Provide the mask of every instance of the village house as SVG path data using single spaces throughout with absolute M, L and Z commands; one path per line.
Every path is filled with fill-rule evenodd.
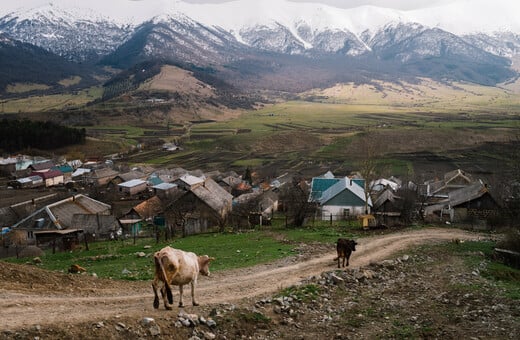
M 45 186 L 45 183 L 41 175 L 35 175 L 33 176 L 25 177 L 17 179 L 15 182 L 17 183 L 13 185 L 16 188 L 24 189 L 25 188 L 35 188 L 43 186 Z
M 28 170 L 32 172 L 36 172 L 41 173 L 46 172 L 51 170 L 55 165 L 52 161 L 43 161 L 45 162 L 41 162 L 30 164 L 27 168 Z
M 426 206 L 424 210 L 424 216 L 427 220 L 438 221 L 463 222 L 476 222 L 480 221 L 485 224 L 485 221 L 489 218 L 497 215 L 499 211 L 500 206 L 492 196 L 486 184 L 479 180 L 469 185 L 464 186 L 456 190 L 451 191 L 444 200 L 438 201 L 433 204 Z
M 231 219 L 232 226 L 245 227 L 250 227 L 256 225 L 270 225 L 274 213 L 278 211 L 278 206 L 279 202 L 278 198 L 278 194 L 271 190 L 261 191 L 263 190 L 256 190 L 252 192 L 243 194 L 233 199 L 233 207 Z
M 46 187 L 56 186 L 57 185 L 64 184 L 64 177 L 63 173 L 59 170 L 50 170 L 46 171 L 36 172 L 31 173 L 29 177 L 36 176 L 40 176 L 43 180 Z
M 347 177 L 335 177 L 330 171 L 319 177 L 314 177 L 311 182 L 311 189 L 309 201 L 317 204 L 321 215 L 321 219 L 326 220 L 336 220 L 347 219 L 365 214 L 369 214 L 372 206 L 372 202 L 370 196 L 366 202 L 364 187 L 364 181 L 361 179 L 354 179 Z
M 191 190 L 191 189 L 203 184 L 205 179 L 206 178 L 200 177 L 199 177 L 189 174 L 186 173 L 173 182 L 175 184 L 181 189 L 186 190 Z
M 83 179 L 86 185 L 90 185 L 99 187 L 101 186 L 105 186 L 120 173 L 110 168 L 104 168 L 95 169 L 90 172 L 84 174 Z
M 155 196 L 141 202 L 133 207 L 127 212 L 118 219 L 123 228 L 124 235 L 137 235 L 141 230 L 143 225 L 147 223 L 152 223 L 156 217 L 163 215 L 164 210 L 163 203 L 159 197 Z
M 116 185 L 120 184 L 124 182 L 128 182 L 132 180 L 136 180 L 137 179 L 142 180 L 146 179 L 146 175 L 143 172 L 135 170 L 131 171 L 117 174 L 110 182 L 112 184 Z
M 86 174 L 90 173 L 92 170 L 88 168 L 82 168 L 80 167 L 73 171 L 73 172 L 71 175 L 71 179 L 72 181 L 81 182 L 85 182 L 85 180 Z
M 376 219 L 377 225 L 382 226 L 390 227 L 402 225 L 404 223 L 401 219 L 402 211 L 401 212 L 402 198 L 397 196 L 391 186 L 386 186 L 384 190 L 378 191 L 372 195 L 373 203 L 373 210 L 372 212 Z
M 171 191 L 176 189 L 178 185 L 171 183 L 161 183 L 156 185 L 152 186 L 153 194 L 162 197 L 166 197 Z
M 147 190 L 148 189 L 148 185 L 147 181 L 139 179 L 134 179 L 129 181 L 121 183 L 117 185 L 119 193 L 128 196 L 132 196 L 143 192 Z
M 177 192 L 181 194 L 168 202 L 165 213 L 170 225 L 174 226 L 175 232 L 179 232 L 185 235 L 196 234 L 206 232 L 222 227 L 232 209 L 232 196 L 212 179 L 208 178 L 200 182 L 194 179 L 195 183 L 184 189 L 179 188 Z M 191 177 L 185 178 L 190 182 Z
M 469 185 L 474 182 L 470 175 L 460 169 L 457 169 L 452 171 L 445 173 L 442 179 L 434 179 L 426 182 L 420 186 L 420 192 L 423 196 L 430 197 L 446 198 L 451 191 L 457 190 L 464 187 Z
M 5 176 L 10 176 L 14 173 L 16 172 L 16 167 L 18 162 L 17 158 L 13 157 L 9 158 L 0 158 L 0 175 Z
M 63 175 L 63 182 L 66 183 L 71 181 L 72 179 L 72 174 L 74 170 L 73 170 L 72 166 L 71 166 L 67 164 L 63 164 L 63 165 L 56 166 L 51 169 L 54 170 L 60 170 Z
M 102 202 L 93 199 L 87 196 L 79 194 L 44 206 L 11 226 L 12 230 L 22 230 L 26 232 L 27 240 L 30 243 L 36 241 L 36 235 L 43 235 L 45 234 L 36 232 L 63 230 L 78 230 L 73 222 L 74 215 L 111 215 L 111 206 Z M 56 236 L 55 232 L 53 235 Z

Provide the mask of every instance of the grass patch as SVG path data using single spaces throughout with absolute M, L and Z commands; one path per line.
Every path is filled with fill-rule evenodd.
M 100 277 L 127 280 L 151 280 L 153 275 L 152 257 L 153 253 L 168 245 L 178 249 L 195 252 L 200 255 L 206 254 L 217 259 L 211 263 L 211 270 L 215 271 L 247 267 L 270 262 L 297 254 L 296 245 L 302 242 L 310 243 L 315 242 L 327 244 L 336 242 L 338 237 L 360 237 L 352 231 L 330 227 L 326 228 L 314 228 L 292 229 L 272 228 L 268 230 L 259 230 L 241 233 L 214 233 L 197 235 L 156 243 L 155 239 L 149 238 L 136 239 L 136 243 L 131 239 L 120 241 L 102 241 L 89 244 L 89 251 L 85 250 L 83 245 L 74 251 L 53 253 L 48 249 L 42 257 L 41 268 L 49 270 L 66 272 L 71 264 L 78 264 L 86 268 L 88 272 L 95 273 Z M 7 258 L 7 262 L 25 263 L 27 259 Z
M 355 226 L 337 227 L 323 226 L 319 226 L 304 228 L 283 230 L 282 232 L 289 241 L 297 243 L 311 243 L 315 242 L 322 243 L 335 243 L 339 237 L 358 239 L 362 235 L 359 233 L 363 230 L 357 225 Z
M 245 312 L 240 314 L 240 319 L 246 322 L 252 323 L 255 324 L 259 323 L 262 324 L 267 324 L 271 322 L 271 319 L 267 316 L 261 313 L 257 312 Z
M 234 166 L 241 167 L 254 167 L 261 166 L 264 162 L 264 160 L 262 159 L 244 159 L 242 160 L 238 160 L 234 161 L 232 165 Z
M 73 76 L 68 78 L 60 80 L 58 83 L 63 86 L 66 87 L 67 87 L 78 84 L 81 82 L 82 78 L 79 76 Z
M 33 113 L 81 107 L 101 96 L 102 90 L 97 86 L 74 93 L 67 93 L 52 95 L 31 96 L 26 98 L 7 100 L 2 103 L 3 112 L 8 113 L 16 113 L 20 112 Z M 35 90 L 35 88 L 24 86 L 16 89 L 16 91 L 28 91 Z M 46 89 L 37 89 L 41 91 Z
M 213 271 L 253 266 L 257 264 L 268 262 L 295 254 L 294 247 L 289 244 L 278 241 L 266 233 L 258 232 L 253 233 L 231 234 L 206 234 L 177 239 L 170 242 L 161 242 L 157 244 L 154 239 L 137 239 L 134 246 L 133 240 L 117 241 L 103 241 L 89 244 L 89 250 L 80 249 L 69 252 L 61 252 L 53 254 L 51 250 L 47 250 L 42 258 L 42 268 L 49 270 L 65 272 L 72 264 L 76 263 L 86 268 L 88 272 L 95 273 L 100 277 L 127 280 L 151 280 L 153 275 L 152 257 L 153 253 L 167 245 L 187 251 L 195 251 L 200 255 L 207 254 L 216 258 L 211 267 Z M 25 263 L 28 259 L 20 259 L 10 258 L 5 261 L 17 263 Z M 145 253 L 144 257 L 138 256 L 140 252 Z
M 50 86 L 44 84 L 28 83 L 17 83 L 13 85 L 7 85 L 6 90 L 7 93 L 14 93 L 18 94 L 33 91 L 41 91 L 46 90 L 50 88 Z
M 304 303 L 310 302 L 314 300 L 319 297 L 320 291 L 320 286 L 313 284 L 307 284 L 309 285 L 296 286 L 292 286 L 284 289 L 275 296 L 281 298 L 286 297 L 290 297 L 299 301 L 306 302 Z
M 441 251 L 447 251 L 462 257 L 469 268 L 480 268 L 481 261 L 486 260 L 486 266 L 480 269 L 480 274 L 486 278 L 494 281 L 503 288 L 504 295 L 509 298 L 520 300 L 520 270 L 508 266 L 500 262 L 495 261 L 493 251 L 496 245 L 495 242 L 487 241 L 468 241 L 470 242 L 456 243 L 452 242 L 438 246 Z M 470 292 L 479 290 L 480 286 L 465 286 L 457 286 L 454 288 Z

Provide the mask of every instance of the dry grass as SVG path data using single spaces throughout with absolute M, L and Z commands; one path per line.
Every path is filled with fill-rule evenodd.
M 155 90 L 184 93 L 195 94 L 206 97 L 211 97 L 215 95 L 214 88 L 200 81 L 193 76 L 192 72 L 187 71 L 174 66 L 167 65 L 162 67 L 161 72 L 157 75 L 143 84 L 139 89 L 148 91 Z
M 520 100 L 514 91 L 518 89 L 518 81 L 508 86 L 490 87 L 464 83 L 442 83 L 428 79 L 422 79 L 419 83 L 415 84 L 405 82 L 391 83 L 380 81 L 375 81 L 371 84 L 358 85 L 351 83 L 338 85 L 325 89 L 317 89 L 307 92 L 303 96 L 307 98 L 317 98 L 328 103 L 358 105 L 378 105 L 399 108 L 412 108 L 416 110 L 433 110 L 443 112 L 449 110 L 481 110 L 483 106 L 492 107 L 499 110 L 504 106 L 520 105 Z
M 6 92 L 9 93 L 23 93 L 32 91 L 37 90 L 46 90 L 50 88 L 50 86 L 44 84 L 28 83 L 17 83 L 12 85 L 8 85 L 6 88 Z

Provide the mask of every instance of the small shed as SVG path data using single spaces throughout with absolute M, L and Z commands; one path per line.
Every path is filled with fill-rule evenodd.
M 65 164 L 64 165 L 56 166 L 51 169 L 54 170 L 58 170 L 62 172 L 64 178 L 64 182 L 66 183 L 72 180 L 72 174 L 74 170 L 71 165 Z
M 15 180 L 20 184 L 18 184 L 20 188 L 32 188 L 39 187 L 45 185 L 45 184 L 42 177 L 38 175 L 34 175 L 36 176 L 31 176 L 22 178 Z
M 82 229 L 66 229 L 62 230 L 49 230 L 35 231 L 34 235 L 36 239 L 36 246 L 39 246 L 43 244 L 52 244 L 53 253 L 55 252 L 57 247 L 59 250 L 66 251 L 73 250 L 79 243 L 79 234 L 84 232 Z
M 130 196 L 140 193 L 146 190 L 147 188 L 147 181 L 139 179 L 136 179 L 118 184 L 118 191 L 123 194 Z
M 30 164 L 27 169 L 31 171 L 38 172 L 46 172 L 50 170 L 56 165 L 51 161 L 47 161 L 49 160 L 41 162 Z
M 50 171 L 42 172 L 34 172 L 29 176 L 38 176 L 42 177 L 46 187 L 57 186 L 55 185 L 63 184 L 64 182 L 64 177 L 63 173 L 59 170 L 48 170 Z

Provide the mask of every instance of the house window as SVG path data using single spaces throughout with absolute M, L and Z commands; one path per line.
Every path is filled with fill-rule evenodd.
M 350 217 L 350 209 L 343 209 L 343 214 L 344 218 L 346 218 Z

